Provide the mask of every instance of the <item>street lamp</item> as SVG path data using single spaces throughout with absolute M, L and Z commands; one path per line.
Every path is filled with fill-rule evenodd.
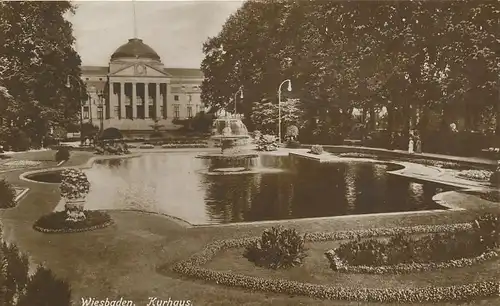
M 84 88 L 81 86 L 79 86 L 80 92 L 80 138 L 81 144 L 82 146 L 84 142 L 83 137 L 83 110 L 82 101 L 81 97 L 83 96 L 82 90 Z M 81 80 L 76 77 L 72 75 L 68 75 L 67 78 L 66 88 L 71 88 L 70 77 L 73 77 L 78 83 L 79 85 Z
M 104 114 L 103 103 L 104 97 L 104 93 L 102 90 L 98 92 L 99 103 L 100 115 L 100 129 L 101 133 L 103 132 L 103 128 Z
M 499 124 L 498 122 L 500 119 L 500 73 L 498 76 L 498 100 L 496 116 L 496 124 L 495 135 L 496 145 L 499 145 L 498 144 L 498 139 L 500 135 L 498 135 L 499 130 L 498 128 Z M 500 159 L 497 157 L 497 166 L 496 170 L 491 174 L 490 178 L 490 182 L 495 185 L 498 185 L 494 187 L 497 187 L 500 183 Z M 500 155 L 500 153 L 497 153 L 497 156 L 499 155 Z M 496 146 L 495 147 L 495 153 L 496 151 Z
M 288 88 L 287 88 L 290 93 L 291 89 L 292 91 L 291 82 L 288 78 L 287 80 L 285 80 L 279 85 L 278 90 L 278 97 L 279 101 L 278 106 L 278 121 L 279 119 L 278 128 L 278 142 L 281 143 L 281 89 L 282 85 L 288 82 Z
M 240 86 L 239 90 L 234 94 L 234 113 L 236 117 L 237 108 L 237 104 L 236 101 L 237 103 L 236 97 L 237 99 L 237 94 L 240 93 L 240 98 L 243 99 L 243 88 Z

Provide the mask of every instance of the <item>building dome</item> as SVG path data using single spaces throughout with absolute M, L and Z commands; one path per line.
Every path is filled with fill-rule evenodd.
M 111 56 L 111 60 L 115 60 L 123 58 L 151 59 L 154 60 L 159 61 L 160 59 L 159 55 L 149 46 L 143 43 L 142 39 L 132 38 L 125 44 L 119 47 Z

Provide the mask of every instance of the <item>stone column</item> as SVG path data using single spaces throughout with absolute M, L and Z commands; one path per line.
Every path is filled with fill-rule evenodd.
M 164 118 L 167 118 L 168 116 L 168 107 L 167 109 L 168 103 L 168 97 L 170 92 L 170 88 L 168 83 L 164 83 L 165 85 L 165 95 L 162 102 L 163 102 L 164 108 Z
M 120 82 L 120 114 L 119 118 L 121 119 L 125 119 L 126 117 L 125 98 L 125 84 L 124 82 Z
M 145 82 L 144 85 L 144 119 L 148 119 L 149 117 L 149 83 Z
M 134 82 L 132 84 L 132 119 L 136 119 L 137 117 L 137 93 L 136 88 L 137 84 L 138 83 Z
M 160 105 L 161 107 L 160 87 L 161 83 L 155 83 L 156 94 L 155 99 L 156 118 L 157 119 L 163 119 L 163 117 L 160 111 L 161 110 Z
M 103 120 L 108 119 L 105 114 L 109 114 L 110 119 L 113 115 L 112 111 L 114 108 L 114 104 L 115 106 L 116 99 L 114 91 L 114 83 L 110 81 L 109 82 L 109 97 L 107 101 L 105 99 L 101 102 L 103 103 L 102 107 L 103 111 L 102 112 Z

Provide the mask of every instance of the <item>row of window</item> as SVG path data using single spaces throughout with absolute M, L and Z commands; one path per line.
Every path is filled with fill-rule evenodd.
M 141 118 L 144 119 L 145 117 L 144 107 L 138 104 L 137 109 L 137 118 Z M 179 120 L 180 116 L 180 105 L 178 104 L 173 105 L 174 109 L 174 118 Z M 132 119 L 132 107 L 129 105 L 125 106 L 126 115 L 126 119 Z M 88 106 L 83 106 L 83 119 L 90 119 L 90 114 Z M 187 117 L 191 119 L 194 115 L 193 110 L 193 105 L 187 105 Z M 149 110 L 150 118 L 156 118 L 156 113 L 155 115 L 156 110 L 154 106 L 149 106 Z M 97 119 L 101 119 L 103 116 L 103 111 L 101 108 L 97 108 Z M 115 107 L 114 112 L 115 117 L 120 117 L 120 112 L 119 107 Z M 201 111 L 200 106 L 196 105 L 196 112 Z M 160 106 L 160 114 L 163 113 L 163 106 Z
M 180 117 L 180 106 L 179 104 L 175 104 L 174 106 L 173 104 L 174 110 L 174 117 L 175 119 L 179 119 Z M 194 116 L 193 107 L 192 105 L 188 105 L 187 108 L 187 116 L 188 118 L 192 118 Z M 201 109 L 199 105 L 196 105 L 196 113 L 197 113 L 202 110 Z
M 188 96 L 188 101 L 189 103 L 192 102 L 192 95 L 188 94 L 190 95 L 186 95 Z M 179 95 L 174 95 L 174 101 L 179 101 Z

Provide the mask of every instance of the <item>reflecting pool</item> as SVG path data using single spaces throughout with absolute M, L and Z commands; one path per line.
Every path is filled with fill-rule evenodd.
M 447 190 L 446 187 L 429 183 L 417 183 L 385 172 L 400 167 L 392 164 L 378 164 L 365 162 L 317 164 L 306 161 L 296 161 L 292 165 L 288 157 L 262 156 L 258 166 L 282 171 L 257 171 L 250 173 L 227 175 L 212 175 L 207 172 L 208 166 L 206 160 L 195 158 L 197 154 L 185 153 L 146 154 L 136 158 L 120 160 L 101 161 L 86 171 L 91 184 L 87 205 L 87 209 L 132 209 L 165 214 L 183 219 L 193 224 L 206 224 L 316 217 L 391 212 L 445 209 L 431 200 L 436 193 Z

